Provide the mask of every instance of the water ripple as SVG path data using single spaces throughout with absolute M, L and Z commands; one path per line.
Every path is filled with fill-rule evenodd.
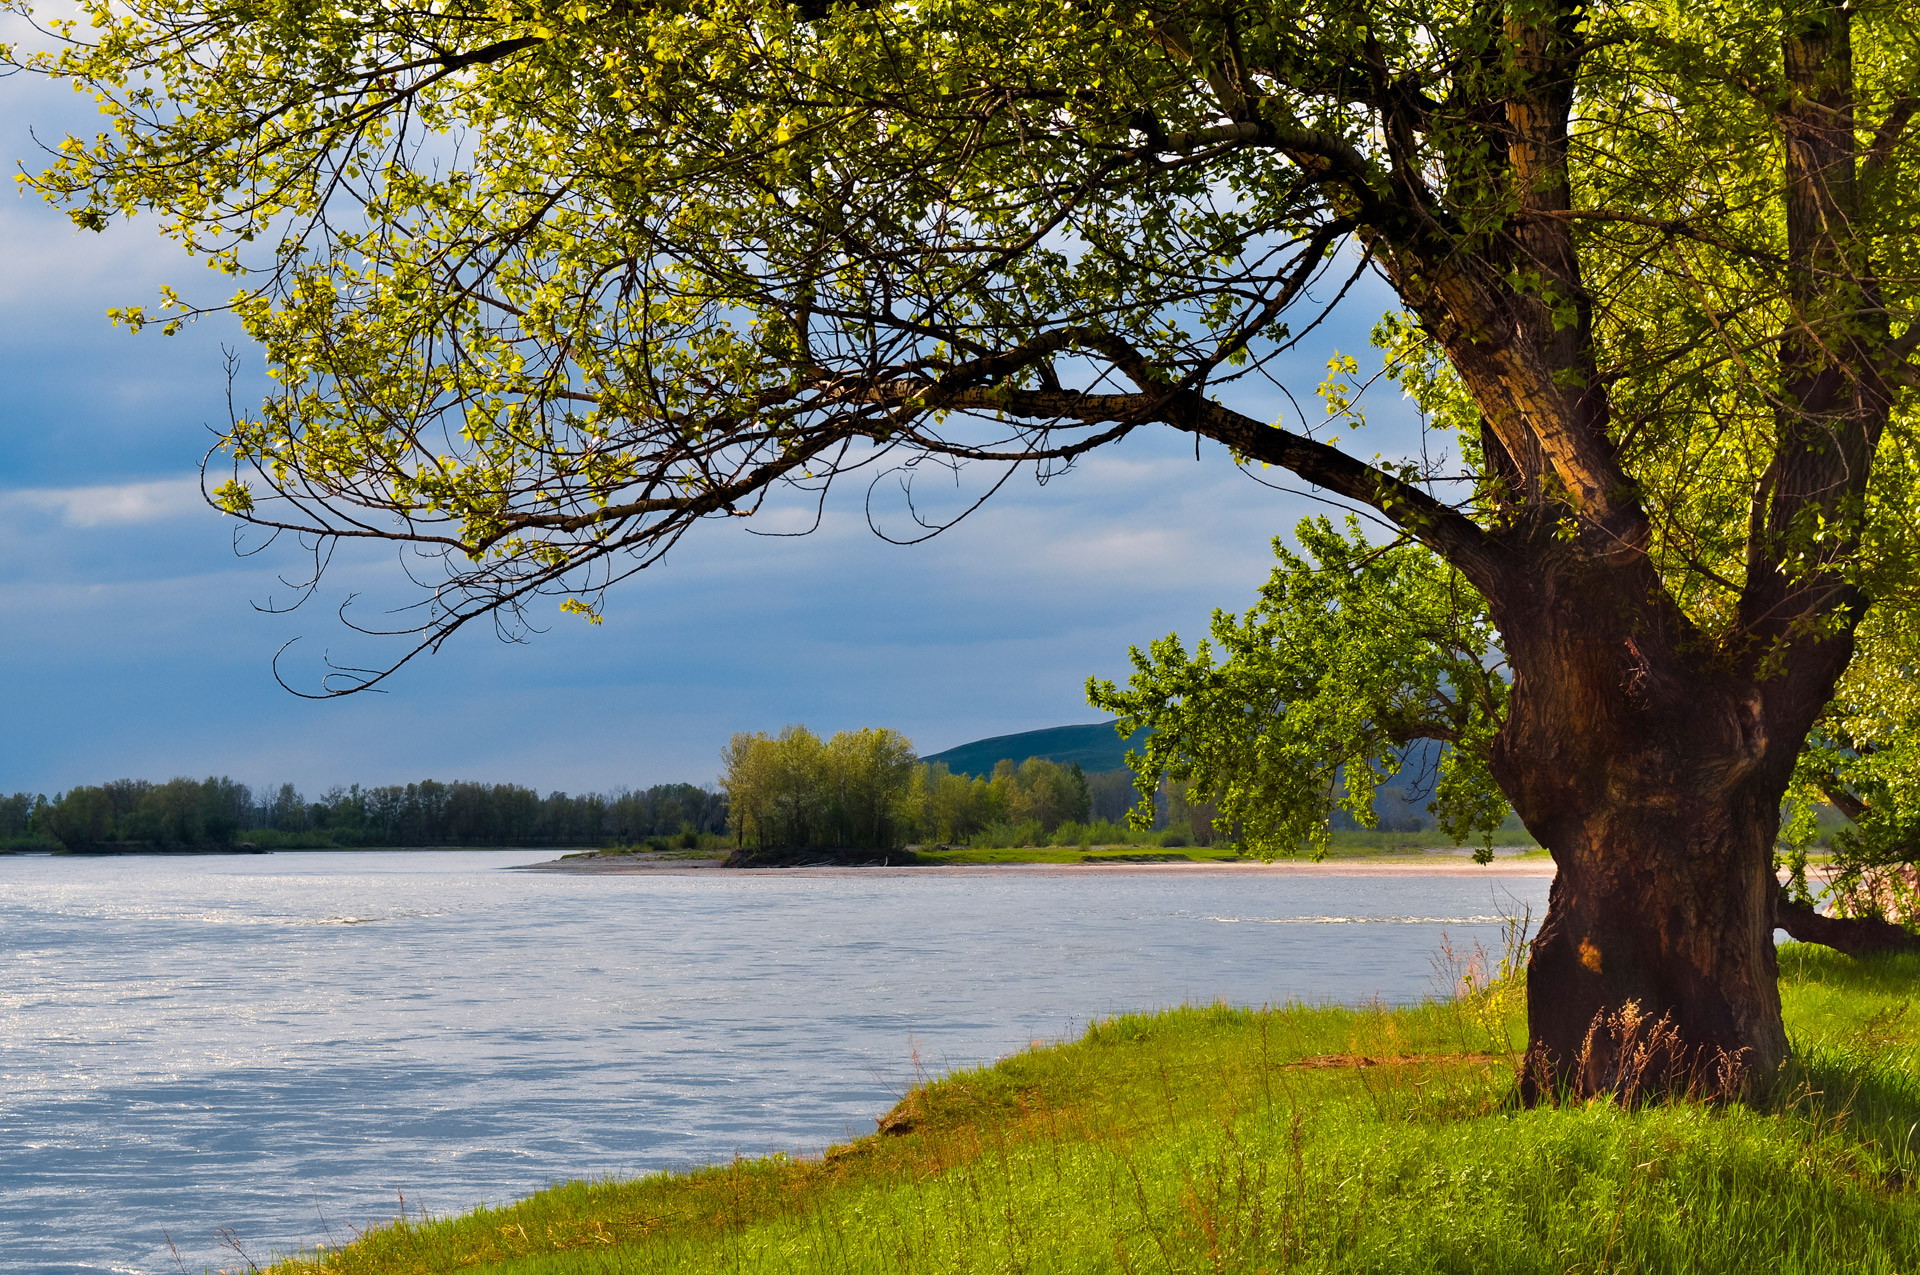
M 1501 913 L 1543 912 L 1544 877 L 1334 878 L 1197 875 L 797 876 L 731 874 L 589 877 L 501 872 L 542 852 L 359 852 L 174 859 L 0 857 L 0 1269 L 36 1272 L 175 1272 L 168 1235 L 188 1270 L 234 1265 L 214 1231 L 229 1226 L 257 1261 L 394 1217 L 398 1195 L 437 1214 L 513 1199 L 560 1179 L 625 1175 L 771 1151 L 805 1151 L 866 1132 L 923 1067 L 938 1072 L 1081 1031 L 1090 1017 L 1186 1002 L 1409 1001 L 1428 994 L 1439 934 L 1496 942 Z

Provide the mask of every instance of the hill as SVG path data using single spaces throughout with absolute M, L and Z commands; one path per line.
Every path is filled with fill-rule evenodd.
M 1031 757 L 1038 757 L 1063 765 L 1079 764 L 1084 772 L 1095 773 L 1114 770 L 1125 766 L 1125 751 L 1143 746 L 1144 729 L 1123 740 L 1114 730 L 1115 718 L 1100 723 L 1054 727 L 982 739 L 921 758 L 927 763 L 945 763 L 954 774 L 990 775 L 996 763 L 1004 758 L 1017 764 Z

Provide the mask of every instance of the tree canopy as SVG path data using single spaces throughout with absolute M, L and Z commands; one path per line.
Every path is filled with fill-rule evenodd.
M 1899 491 L 1860 480 L 1844 500 L 1789 491 L 1778 406 L 1793 363 L 1859 347 L 1875 397 L 1905 399 L 1913 384 L 1915 28 L 1891 3 L 1846 10 L 1844 63 L 1790 66 L 1780 42 L 1834 22 L 1831 6 L 1520 3 L 976 3 L 477 6 L 90 0 L 41 53 L 8 55 L 94 92 L 111 128 L 67 143 L 34 183 L 86 227 L 141 210 L 243 286 L 227 302 L 263 347 L 281 388 L 228 439 L 242 470 L 216 497 L 229 512 L 324 538 L 405 538 L 444 557 L 423 637 L 556 588 L 589 610 L 605 583 L 653 559 L 699 518 L 749 515 L 776 484 L 816 489 L 847 470 L 939 458 L 1059 464 L 1150 421 L 1198 431 L 1377 509 L 1485 580 L 1485 527 L 1543 500 L 1656 563 L 1674 609 L 1712 641 L 1808 619 L 1742 600 L 1754 553 L 1773 571 L 1843 556 L 1864 572 L 1906 572 L 1913 510 L 1908 430 L 1875 430 L 1844 458 L 1862 477 L 1889 450 Z M 1391 344 L 1455 451 L 1431 472 L 1363 461 L 1312 440 L 1315 423 L 1255 420 L 1225 404 L 1311 329 L 1318 307 L 1363 269 L 1384 271 L 1410 307 Z M 1836 216 L 1796 265 L 1782 200 L 1811 149 L 1844 145 L 1858 167 L 1830 193 Z M 115 310 L 120 322 L 176 324 L 202 309 L 170 290 L 159 306 Z
M 228 301 L 266 352 L 281 388 L 229 438 L 243 471 L 217 497 L 232 513 L 326 537 L 401 537 L 444 556 L 423 638 L 554 588 L 584 606 L 703 517 L 749 515 L 773 485 L 822 486 L 844 470 L 939 457 L 1057 464 L 1152 420 L 1195 430 L 1377 508 L 1459 561 L 1485 555 L 1478 526 L 1428 494 L 1430 478 L 1484 520 L 1548 498 L 1656 562 L 1677 610 L 1711 638 L 1740 628 L 1752 493 L 1776 483 L 1781 342 L 1821 347 L 1861 323 L 1879 395 L 1911 387 L 1913 34 L 1907 13 L 1884 3 L 1853 16 L 1845 109 L 1862 154 L 1827 254 L 1855 280 L 1847 297 L 1814 297 L 1785 262 L 1783 127 L 1818 107 L 1779 57 L 1783 18 L 1738 4 L 1099 4 L 679 5 L 381 6 L 92 0 L 30 64 L 94 91 L 112 127 L 69 142 L 36 183 L 85 226 L 140 210 L 243 285 Z M 1313 326 L 1314 309 L 1363 268 L 1385 271 L 1415 314 L 1400 345 L 1457 448 L 1438 473 L 1368 463 L 1312 440 L 1314 421 L 1271 423 L 1225 405 Z M 1771 558 L 1821 557 L 1836 511 L 1799 495 L 1762 521 Z M 200 311 L 171 291 L 157 309 L 128 305 L 119 321 L 175 323 Z M 1800 5 L 1785 24 L 1824 22 L 1822 5 Z

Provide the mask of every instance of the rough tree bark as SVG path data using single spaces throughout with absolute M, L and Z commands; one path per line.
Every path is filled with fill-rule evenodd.
M 1772 1074 L 1787 1055 L 1773 944 L 1772 867 L 1780 804 L 1807 721 L 1769 723 L 1753 682 L 1687 656 L 1675 636 L 1643 624 L 1647 608 L 1611 589 L 1623 571 L 1592 568 L 1550 573 L 1535 591 L 1493 602 L 1516 674 L 1508 721 L 1496 743 L 1493 768 L 1524 822 L 1553 854 L 1559 869 L 1528 969 L 1530 1097 L 1561 1089 L 1589 1095 L 1631 1087 L 1715 1092 L 1732 1076 L 1743 1087 Z

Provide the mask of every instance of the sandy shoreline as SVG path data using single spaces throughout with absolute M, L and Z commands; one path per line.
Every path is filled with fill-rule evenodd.
M 1124 862 L 1106 863 L 965 864 L 886 867 L 821 866 L 781 868 L 724 869 L 715 861 L 676 860 L 649 856 L 612 856 L 551 861 L 522 866 L 515 870 L 582 875 L 678 874 L 760 876 L 909 876 L 1029 875 L 1068 876 L 1123 874 L 1198 874 L 1232 876 L 1305 876 L 1334 877 L 1411 876 L 1448 877 L 1553 877 L 1557 866 L 1550 860 L 1497 859 L 1489 865 L 1474 864 L 1468 856 L 1442 855 L 1429 860 L 1397 859 L 1391 862 L 1279 860 L 1271 863 L 1204 861 L 1149 863 Z

